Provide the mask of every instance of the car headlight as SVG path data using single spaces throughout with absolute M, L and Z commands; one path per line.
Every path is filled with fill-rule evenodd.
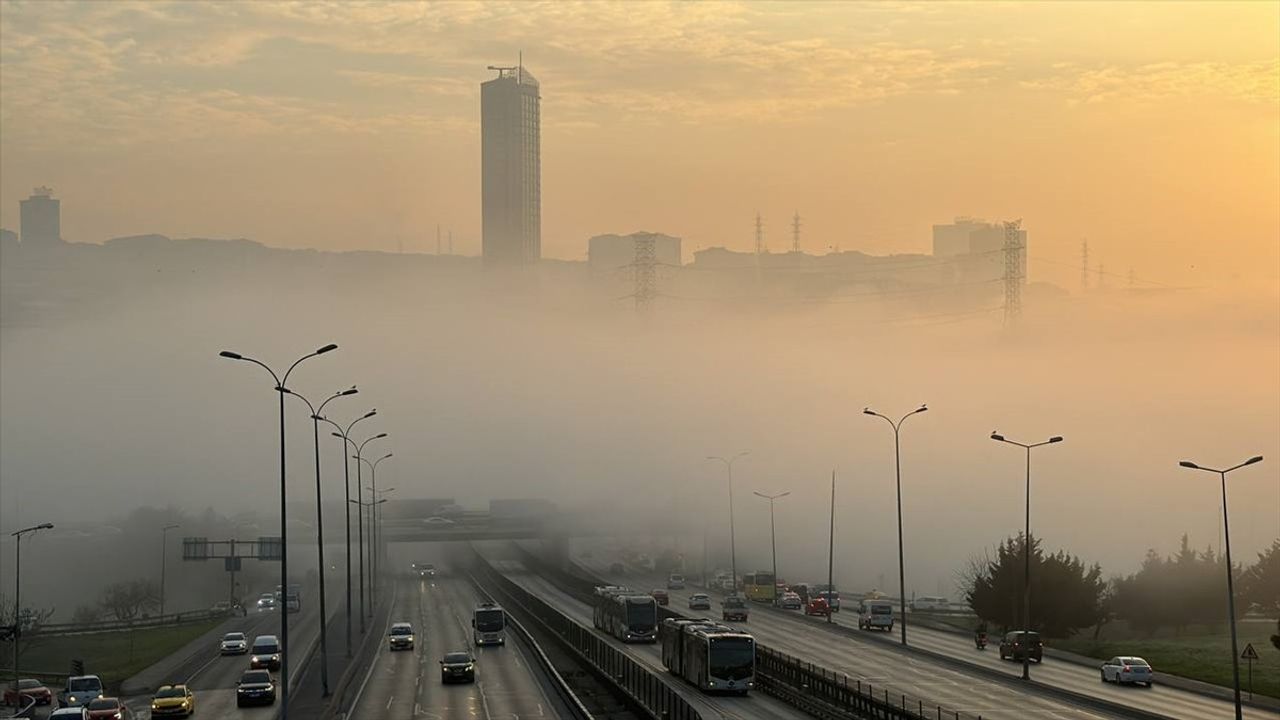
M 469 672 L 474 670 L 474 666 L 473 664 L 469 664 L 464 667 L 464 671 L 465 671 Z
M 73 703 L 77 701 L 76 697 L 74 696 L 70 696 L 68 701 Z

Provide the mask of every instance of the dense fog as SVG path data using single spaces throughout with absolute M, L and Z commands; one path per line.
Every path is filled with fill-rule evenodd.
M 325 415 L 344 423 L 375 406 L 379 412 L 354 435 L 391 434 L 370 447 L 395 455 L 379 467 L 378 486 L 398 488 L 392 498 L 450 497 L 479 510 L 492 498 L 550 497 L 568 514 L 615 517 L 619 534 L 636 542 L 678 524 L 686 551 L 699 547 L 704 523 L 717 549 L 727 533 L 726 471 L 704 457 L 751 451 L 733 466 L 739 570 L 769 567 L 768 505 L 751 492 L 792 492 L 776 504 L 779 574 L 795 581 L 825 576 L 830 477 L 837 471 L 836 566 L 841 586 L 868 588 L 896 584 L 893 434 L 884 421 L 861 414 L 865 406 L 896 417 L 926 402 L 930 411 L 907 420 L 902 429 L 902 475 L 908 592 L 953 594 L 956 573 L 966 561 L 1023 527 L 1024 455 L 988 438 L 993 429 L 1027 443 L 1062 434 L 1066 442 L 1034 451 L 1031 525 L 1049 549 L 1064 548 L 1112 574 L 1134 571 L 1148 546 L 1168 553 L 1187 532 L 1194 547 L 1219 547 L 1221 515 L 1217 477 L 1177 467 L 1181 458 L 1223 467 L 1260 453 L 1268 460 L 1230 477 L 1233 555 L 1245 563 L 1280 533 L 1280 311 L 1275 297 L 1237 297 L 1215 289 L 1028 293 L 1021 326 L 1002 328 L 1000 313 L 950 317 L 878 301 L 848 305 L 659 300 L 646 315 L 588 282 L 579 266 L 553 262 L 527 274 L 482 273 L 472 260 L 427 263 L 422 256 L 345 254 L 291 272 L 253 267 L 225 277 L 196 272 L 148 279 L 145 255 L 129 277 L 62 277 L 111 292 L 60 300 L 55 310 L 9 295 L 0 343 L 0 521 L 7 530 L 49 520 L 59 528 L 24 540 L 25 593 L 50 604 L 72 592 L 87 602 L 97 593 L 58 571 L 68 531 L 154 522 L 155 557 L 139 551 L 115 571 L 117 579 L 159 572 L 159 525 L 169 516 L 252 516 L 264 534 L 278 526 L 277 398 L 264 370 L 218 357 L 227 348 L 279 367 L 331 341 L 340 349 L 299 365 L 288 385 L 315 400 L 356 383 L 360 394 L 333 401 Z M 290 503 L 314 503 L 312 428 L 303 405 L 290 400 L 288 426 Z M 341 495 L 340 444 L 321 426 L 326 502 Z M 0 547 L 0 575 L 7 574 L 13 553 Z M 304 532 L 293 540 L 300 559 L 309 540 Z

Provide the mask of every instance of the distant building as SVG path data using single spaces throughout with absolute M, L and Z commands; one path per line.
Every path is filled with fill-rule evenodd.
M 959 217 L 951 224 L 933 225 L 933 256 L 954 259 L 959 281 L 978 281 L 1003 277 L 1005 236 L 1003 224 L 967 217 Z M 1020 267 L 1020 275 L 1025 283 L 1027 276 L 1027 231 L 1022 229 L 1018 231 L 1018 242 L 1022 247 Z
M 29 243 L 33 245 L 47 245 L 61 242 L 60 227 L 60 201 L 52 197 L 52 190 L 47 187 L 36 187 L 29 198 L 20 201 L 20 239 L 22 243 Z
M 520 65 L 515 67 L 495 68 L 500 76 L 481 84 L 482 176 L 482 254 L 485 266 L 504 266 L 528 264 L 540 260 L 540 98 L 538 81 Z
M 593 273 L 613 271 L 632 264 L 635 259 L 635 244 L 637 239 L 650 237 L 654 239 L 655 257 L 658 264 L 677 266 L 682 265 L 681 238 L 658 233 L 637 232 L 627 235 L 608 234 L 591 237 L 588 242 L 588 264 Z

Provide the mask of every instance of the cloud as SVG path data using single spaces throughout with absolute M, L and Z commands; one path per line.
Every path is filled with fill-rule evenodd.
M 1267 62 L 1238 63 L 1208 62 L 1183 63 L 1175 62 L 1152 63 L 1128 67 L 1113 64 L 1094 67 L 1082 67 L 1067 63 L 1054 64 L 1053 73 L 1042 79 L 1022 82 L 1024 86 L 1035 89 L 1049 89 L 1063 93 L 1069 103 L 1075 105 L 1090 105 L 1108 103 L 1153 103 L 1179 98 L 1204 98 L 1231 99 L 1254 103 L 1275 104 L 1280 98 L 1280 59 Z

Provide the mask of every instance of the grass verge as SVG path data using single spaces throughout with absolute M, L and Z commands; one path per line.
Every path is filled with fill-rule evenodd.
M 1103 660 L 1118 655 L 1134 655 L 1142 657 L 1152 664 L 1158 673 L 1165 672 L 1227 687 L 1233 685 L 1230 637 L 1226 630 L 1196 634 L 1186 633 L 1179 637 L 1162 637 L 1151 639 L 1136 637 L 1127 639 L 1105 638 L 1095 641 L 1085 637 L 1052 640 L 1050 646 Z M 1247 643 L 1251 643 L 1259 655 L 1259 660 L 1253 662 L 1253 692 L 1280 699 L 1280 652 L 1271 643 L 1269 637 L 1275 630 L 1275 621 L 1244 621 L 1239 624 L 1239 646 L 1242 653 Z M 1242 659 L 1240 665 L 1242 692 L 1249 690 L 1248 664 Z
M 65 636 L 35 637 L 25 641 L 29 646 L 23 650 L 21 665 L 33 671 L 69 673 L 73 659 L 83 660 L 86 673 L 99 675 L 107 686 L 114 686 L 179 649 L 220 624 L 222 618 L 204 622 L 179 626 Z

